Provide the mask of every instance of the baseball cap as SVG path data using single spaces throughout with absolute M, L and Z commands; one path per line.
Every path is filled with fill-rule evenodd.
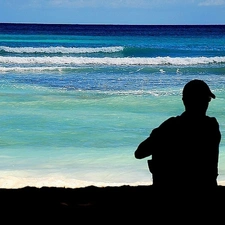
M 202 80 L 201 80 L 196 79 L 192 80 L 185 85 L 183 89 L 183 99 L 188 100 L 186 99 L 190 100 L 198 98 L 198 99 L 211 98 L 215 99 L 216 96 L 212 93 L 208 85 Z

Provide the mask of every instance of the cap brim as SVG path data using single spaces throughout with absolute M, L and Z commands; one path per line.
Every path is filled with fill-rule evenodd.
M 211 91 L 210 96 L 210 98 L 211 96 L 214 100 L 216 97 Z

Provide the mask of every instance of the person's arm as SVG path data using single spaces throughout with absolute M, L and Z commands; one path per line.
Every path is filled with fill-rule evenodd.
M 174 117 L 171 117 L 171 118 L 162 123 L 160 126 L 152 130 L 152 131 L 149 137 L 139 144 L 138 148 L 137 149 L 134 154 L 135 158 L 140 159 L 142 159 L 149 156 L 153 154 L 153 150 L 154 152 L 159 146 L 162 138 L 163 138 L 165 127 L 168 127 L 168 123 L 170 128 L 172 124 L 170 124 L 174 121 Z
M 149 137 L 139 144 L 138 148 L 137 149 L 134 154 L 136 159 L 142 159 L 151 155 L 152 155 L 154 149 L 155 149 L 158 142 L 157 140 L 158 134 L 158 128 L 157 128 L 153 130 Z
M 215 140 L 215 147 L 214 145 L 215 153 L 215 159 L 216 167 L 217 171 L 215 171 L 216 176 L 218 176 L 218 168 L 219 152 L 219 147 L 221 139 L 221 133 L 219 128 L 219 124 L 216 119 L 217 118 L 212 118 L 214 119 L 215 129 L 213 129 L 213 133 L 214 137 L 213 137 Z
M 149 137 L 141 143 L 139 145 L 137 149 L 134 154 L 135 156 L 135 158 L 140 159 L 147 157 L 151 155 L 151 151 L 150 153 L 149 148 L 150 137 Z

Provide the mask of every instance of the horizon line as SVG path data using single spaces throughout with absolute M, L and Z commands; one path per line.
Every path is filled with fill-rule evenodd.
M 34 22 L 0 22 L 0 24 L 17 24 L 38 25 L 92 25 L 115 26 L 224 26 L 225 24 L 219 24 L 221 23 L 216 24 L 212 23 L 214 24 L 135 24 L 117 23 L 52 23 Z

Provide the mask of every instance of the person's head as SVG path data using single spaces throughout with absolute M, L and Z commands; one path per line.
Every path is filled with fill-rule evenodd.
M 215 99 L 216 96 L 212 93 L 209 87 L 204 81 L 195 79 L 189 82 L 184 86 L 183 91 L 183 95 L 182 99 L 185 106 L 185 109 L 186 111 L 196 115 L 205 115 L 206 111 L 207 111 L 208 105 L 211 100 L 211 98 Z

